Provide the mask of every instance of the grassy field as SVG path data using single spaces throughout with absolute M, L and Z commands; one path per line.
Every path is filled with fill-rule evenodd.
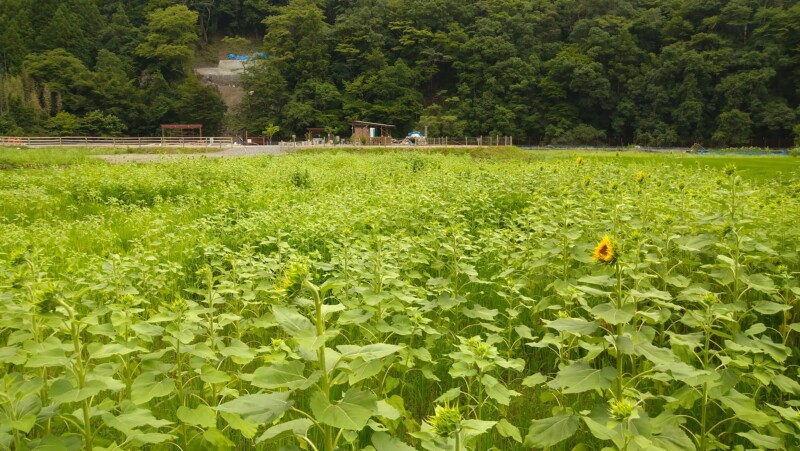
M 147 147 L 116 148 L 90 147 L 61 147 L 39 148 L 28 148 L 6 147 L 0 146 L 0 169 L 27 168 L 37 168 L 51 166 L 63 166 L 79 164 L 97 164 L 101 161 L 90 156 L 95 155 L 140 154 L 162 154 L 166 155 L 215 152 L 220 150 L 215 148 Z
M 0 449 L 239 449 L 396 450 L 653 449 L 796 448 L 800 446 L 800 385 L 798 381 L 800 238 L 800 159 L 785 157 L 710 156 L 557 151 L 547 152 L 502 148 L 421 152 L 369 149 L 301 153 L 276 157 L 176 161 L 158 164 L 109 165 L 90 157 L 91 150 L 0 151 L 0 260 Z

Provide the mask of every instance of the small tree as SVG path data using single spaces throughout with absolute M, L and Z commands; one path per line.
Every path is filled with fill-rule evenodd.
M 800 146 L 800 124 L 795 125 L 795 126 L 793 130 L 794 134 L 794 142 L 796 146 Z
M 267 137 L 271 146 L 272 137 L 280 131 L 280 127 L 279 126 L 272 123 L 268 123 L 270 124 L 263 130 L 262 134 L 266 136 L 268 136 Z
M 252 44 L 248 39 L 240 36 L 227 36 L 222 39 L 222 43 L 226 46 L 229 52 L 239 55 L 247 51 Z

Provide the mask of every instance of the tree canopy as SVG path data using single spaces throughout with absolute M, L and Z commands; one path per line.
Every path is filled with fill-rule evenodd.
M 537 144 L 566 143 L 665 145 L 791 145 L 799 136 L 800 92 L 793 81 L 800 73 L 800 2 L 787 0 L 694 1 L 690 0 L 475 0 L 127 0 L 5 0 L 0 3 L 0 132 L 55 133 L 53 124 L 72 124 L 62 111 L 80 119 L 95 111 L 121 119 L 130 134 L 151 133 L 165 120 L 204 121 L 220 132 L 223 123 L 257 132 L 272 124 L 280 128 L 279 136 L 303 135 L 306 127 L 322 127 L 346 136 L 350 119 L 394 123 L 398 134 L 427 125 L 432 133 L 467 135 L 512 134 L 518 142 Z M 224 109 L 217 93 L 199 83 L 191 70 L 196 51 L 215 42 L 242 48 L 245 42 L 259 42 L 267 58 L 250 65 L 242 83 L 246 95 L 238 111 L 227 111 L 232 120 L 223 122 Z

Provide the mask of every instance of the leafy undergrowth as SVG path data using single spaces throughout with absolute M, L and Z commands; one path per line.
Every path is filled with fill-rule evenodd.
M 82 163 L 89 163 L 95 161 L 88 156 L 96 153 L 92 148 L 46 148 L 40 149 L 8 147 L 0 147 L 0 169 L 35 168 L 39 168 L 51 166 L 64 166 Z
M 0 179 L 0 446 L 11 449 L 318 449 L 387 450 L 662 449 L 797 448 L 800 444 L 800 386 L 798 378 L 800 207 L 800 180 L 787 172 L 785 180 L 751 179 L 732 166 L 718 168 L 689 164 L 684 156 L 609 156 L 550 153 L 505 160 L 417 152 L 337 153 L 240 159 L 191 160 L 149 165 L 80 164 L 64 168 L 6 172 Z

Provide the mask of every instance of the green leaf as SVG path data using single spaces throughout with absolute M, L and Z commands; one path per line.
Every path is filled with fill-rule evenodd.
M 399 351 L 402 347 L 400 346 L 380 343 L 363 346 L 343 345 L 337 346 L 337 349 L 342 353 L 342 357 L 351 359 L 360 358 L 367 362 L 386 357 Z
M 540 420 L 533 420 L 524 441 L 524 446 L 542 448 L 552 446 L 572 437 L 578 429 L 580 424 L 580 420 L 578 416 L 569 414 L 562 414 L 556 416 Z
M 131 400 L 138 405 L 145 404 L 154 398 L 166 396 L 172 394 L 175 390 L 175 385 L 173 380 L 169 378 L 165 378 L 157 382 L 156 377 L 157 373 L 153 372 L 142 373 L 142 374 L 134 380 L 131 390 Z
M 256 354 L 250 349 L 248 345 L 237 339 L 232 339 L 229 346 L 224 347 L 219 350 L 220 354 L 231 359 L 234 363 L 244 365 L 250 362 L 255 358 Z
M 612 303 L 606 303 L 595 306 L 591 311 L 594 316 L 612 325 L 623 323 L 628 323 L 634 316 L 636 312 L 636 307 L 632 304 L 625 304 L 622 309 L 617 309 Z
M 499 434 L 503 437 L 515 439 L 514 440 L 519 443 L 523 443 L 519 429 L 504 418 L 497 423 L 496 428 Z
M 345 364 L 349 370 L 348 377 L 348 381 L 351 386 L 353 386 L 362 380 L 370 378 L 380 373 L 383 369 L 385 365 L 384 360 L 374 360 L 367 362 L 360 358 L 359 358 Z M 344 367 L 341 364 L 340 368 Z
M 634 352 L 638 355 L 642 356 L 657 365 L 669 365 L 679 361 L 671 350 L 667 348 L 660 348 L 648 342 L 643 342 L 634 345 Z
M 489 421 L 474 419 L 468 419 L 461 422 L 462 431 L 466 439 L 480 435 L 484 434 L 496 425 L 497 421 Z
M 249 439 L 254 438 L 259 428 L 259 424 L 255 422 L 243 419 L 239 414 L 227 412 L 220 412 L 220 416 L 226 421 L 231 428 L 240 432 L 245 438 Z
M 12 429 L 18 430 L 26 434 L 30 432 L 30 431 L 36 423 L 37 416 L 34 414 L 28 414 L 18 419 L 11 421 L 10 425 Z
M 364 428 L 368 421 L 377 409 L 377 397 L 373 392 L 352 388 L 345 393 L 343 399 L 338 402 L 331 404 L 321 392 L 315 392 L 312 396 L 310 405 L 313 413 L 318 422 L 331 426 L 348 430 L 359 431 Z
M 451 401 L 460 397 L 461 393 L 461 389 L 457 387 L 448 390 L 434 400 L 434 403 L 443 403 Z
M 226 437 L 223 433 L 215 428 L 206 430 L 203 434 L 203 438 L 215 448 L 212 448 L 218 451 L 229 450 L 234 449 L 235 445 L 231 440 Z
M 212 428 L 216 426 L 216 414 L 212 408 L 202 404 L 193 409 L 186 406 L 180 406 L 177 410 L 177 418 L 184 423 L 195 426 L 199 426 L 205 428 Z
M 651 437 L 654 446 L 662 448 L 667 451 L 683 451 L 696 449 L 694 441 L 688 437 L 686 433 L 681 427 L 676 425 L 666 424 L 667 425 L 662 425 L 660 433 Z
M 309 428 L 314 424 L 310 419 L 304 418 L 284 422 L 269 428 L 256 440 L 256 443 L 260 443 L 266 441 L 272 441 L 281 439 L 287 437 L 296 436 L 307 436 Z
M 475 304 L 472 308 L 466 307 L 461 311 L 463 315 L 469 318 L 478 319 L 489 321 L 493 320 L 494 318 L 499 312 L 497 309 L 488 309 L 479 304 Z
M 565 394 L 581 393 L 587 391 L 609 389 L 616 378 L 616 370 L 611 367 L 605 367 L 601 369 L 595 369 L 590 367 L 588 363 L 579 361 L 561 369 L 555 378 L 546 384 L 555 390 L 560 390 Z
M 771 378 L 771 382 L 783 392 L 795 395 L 800 395 L 800 383 L 794 380 L 789 378 L 782 374 L 778 374 Z
M 540 373 L 536 373 L 523 379 L 522 384 L 527 387 L 534 387 L 543 383 L 547 382 L 547 377 Z
M 769 294 L 775 290 L 774 281 L 764 274 L 760 274 L 744 275 L 744 273 L 741 277 L 744 281 L 750 288 L 760 292 Z
M 788 305 L 777 303 L 769 301 L 758 301 L 753 303 L 753 310 L 764 315 L 770 315 L 778 313 L 789 310 L 793 307 Z
M 582 283 L 586 283 L 592 285 L 611 287 L 615 286 L 617 284 L 617 280 L 607 275 L 601 275 L 599 276 L 586 276 L 579 278 L 578 282 Z
M 316 335 L 315 329 L 310 320 L 302 315 L 295 308 L 276 305 L 272 305 L 272 310 L 276 321 L 286 333 L 293 337 L 312 337 Z
M 701 235 L 697 236 L 685 236 L 677 238 L 675 241 L 679 248 L 683 250 L 696 253 L 702 251 L 702 249 L 716 242 L 714 238 L 709 235 Z
M 123 413 L 117 416 L 105 415 L 103 419 L 106 425 L 122 432 L 129 436 L 136 436 L 138 438 L 141 433 L 140 428 L 147 426 L 157 428 L 167 426 L 173 424 L 169 421 L 163 420 L 155 418 L 149 409 L 133 407 L 129 401 L 124 402 L 128 404 L 123 409 Z
M 0 363 L 19 365 L 25 364 L 26 360 L 26 352 L 20 350 L 19 346 L 8 346 L 6 347 L 0 347 Z
M 618 422 L 614 422 L 608 421 L 608 418 L 600 418 L 596 419 L 589 416 L 583 416 L 582 418 L 584 422 L 593 436 L 601 440 L 608 440 L 613 441 L 616 443 L 620 442 L 624 435 Z
M 664 278 L 665 282 L 669 284 L 678 288 L 684 288 L 688 287 L 690 283 L 689 279 L 682 275 L 676 275 L 674 276 L 668 276 Z
M 139 433 L 131 436 L 132 440 L 140 442 L 144 444 L 155 444 L 168 442 L 172 442 L 175 440 L 175 436 L 170 434 L 158 433 Z
M 31 342 L 25 343 L 24 348 L 29 354 L 29 358 L 25 365 L 28 368 L 45 368 L 62 366 L 66 366 L 69 362 L 62 345 L 55 340 L 55 342 L 49 340 L 42 343 L 35 344 Z
M 578 285 L 580 286 L 575 286 L 575 288 L 585 293 L 590 295 L 601 296 L 608 296 L 612 294 L 612 293 L 608 291 L 604 291 L 593 287 L 582 285 Z
M 560 332 L 567 332 L 579 335 L 591 335 L 600 326 L 595 322 L 590 322 L 580 318 L 561 318 L 553 321 L 544 320 L 545 325 Z
M 417 449 L 404 443 L 400 440 L 384 432 L 378 432 L 372 435 L 372 442 L 376 450 L 383 451 L 417 451 Z
M 104 345 L 100 345 L 93 343 L 88 346 L 89 354 L 92 359 L 101 359 L 109 357 L 126 355 L 138 351 L 146 351 L 146 349 L 140 347 L 128 346 L 117 343 L 112 343 Z
M 751 430 L 747 432 L 738 432 L 737 435 L 746 438 L 755 445 L 762 449 L 778 449 L 783 447 L 783 442 L 780 438 L 761 434 Z
M 257 387 L 269 389 L 286 388 L 290 390 L 305 389 L 314 384 L 321 377 L 321 373 L 316 373 L 315 377 L 305 378 L 304 373 L 305 365 L 299 361 L 288 361 L 271 365 L 271 366 L 258 368 L 253 374 L 252 384 Z
M 228 382 L 232 379 L 229 374 L 223 371 L 217 369 L 216 367 L 207 364 L 202 366 L 201 371 L 200 379 L 204 382 L 211 385 L 216 384 L 223 384 Z
M 735 412 L 737 419 L 745 421 L 756 427 L 763 427 L 775 422 L 775 418 L 771 417 L 763 412 L 757 409 L 754 400 L 731 388 L 727 395 L 715 396 L 712 391 L 712 396 L 719 401 L 725 406 L 729 408 Z
M 487 374 L 482 377 L 481 382 L 485 387 L 487 395 L 502 405 L 507 406 L 509 405 L 511 397 L 520 395 L 520 393 L 506 388 L 504 384 L 497 379 Z
M 377 407 L 375 412 L 375 416 L 379 416 L 385 418 L 389 420 L 396 420 L 400 418 L 401 414 L 399 410 L 390 404 L 385 400 L 379 400 L 377 403 Z
M 107 389 L 106 385 L 100 381 L 96 380 L 87 381 L 83 388 L 74 387 L 70 381 L 63 379 L 59 379 L 54 382 L 50 389 L 51 398 L 56 401 L 64 403 L 79 402 L 94 396 Z
M 254 394 L 244 395 L 225 403 L 215 408 L 219 412 L 237 413 L 244 419 L 258 423 L 270 423 L 276 419 L 293 405 L 293 401 L 288 400 L 291 392 L 278 392 L 266 394 Z

